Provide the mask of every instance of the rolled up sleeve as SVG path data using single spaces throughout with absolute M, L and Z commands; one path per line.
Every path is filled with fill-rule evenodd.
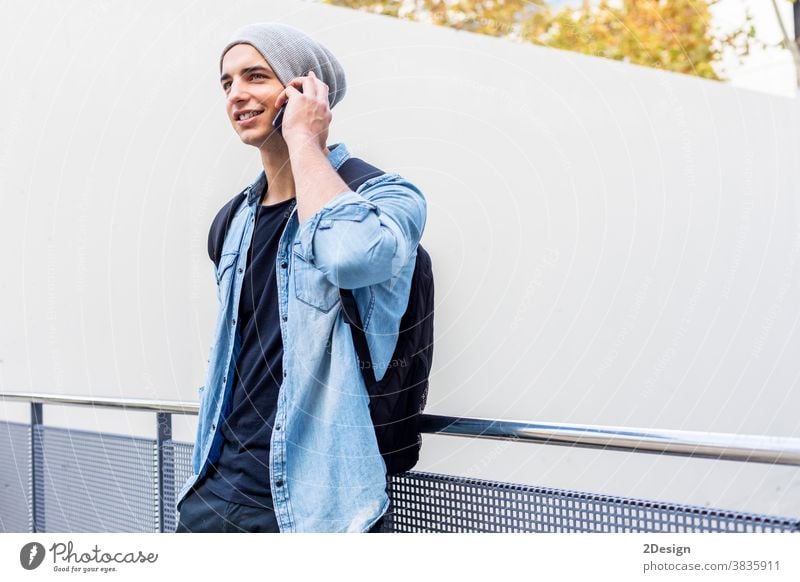
M 361 192 L 345 191 L 331 200 L 300 227 L 297 246 L 303 259 L 320 269 L 332 284 L 347 289 L 359 288 L 383 282 L 398 274 L 415 252 L 425 227 L 427 206 L 424 196 L 418 188 L 397 174 L 386 174 L 363 188 Z

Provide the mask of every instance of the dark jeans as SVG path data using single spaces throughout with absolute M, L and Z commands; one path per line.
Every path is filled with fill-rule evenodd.
M 240 533 L 244 532 L 257 533 L 279 533 L 279 529 L 274 511 L 267 509 L 252 507 L 224 500 L 214 494 L 204 486 L 204 480 L 200 485 L 192 488 L 183 501 L 180 508 L 180 518 L 175 533 Z M 383 516 L 368 533 L 379 533 L 384 521 Z
M 180 518 L 175 533 L 241 533 L 245 532 L 256 533 L 276 533 L 280 530 L 273 510 L 262 508 L 258 508 L 227 501 L 213 494 L 208 488 L 204 479 L 201 484 L 192 488 L 183 501 L 180 507 Z

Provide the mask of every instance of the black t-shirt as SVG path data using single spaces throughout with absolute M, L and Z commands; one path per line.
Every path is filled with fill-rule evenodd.
M 258 205 L 253 235 L 243 280 L 238 311 L 237 331 L 241 342 L 241 348 L 235 368 L 231 401 L 220 429 L 224 438 L 219 460 L 210 466 L 207 476 L 209 490 L 223 499 L 250 506 L 273 508 L 269 480 L 269 450 L 282 376 L 283 347 L 279 321 L 278 294 L 275 267 L 279 240 L 287 222 L 293 198 L 270 206 Z

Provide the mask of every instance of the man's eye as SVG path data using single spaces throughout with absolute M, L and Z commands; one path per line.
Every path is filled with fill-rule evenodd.
M 261 77 L 266 79 L 267 77 L 268 79 L 267 75 L 259 73 L 252 73 L 251 78 Z M 224 82 L 226 83 L 222 84 L 222 89 L 226 91 L 227 91 L 231 84 L 231 82 Z

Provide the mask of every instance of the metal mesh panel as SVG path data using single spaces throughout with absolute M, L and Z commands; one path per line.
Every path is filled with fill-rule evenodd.
M 37 426 L 35 463 L 37 475 L 36 492 L 37 497 L 36 520 L 38 531 L 57 532 L 158 532 L 157 450 L 155 441 L 119 435 Z
M 425 473 L 412 472 L 389 479 L 389 489 L 392 505 L 384 526 L 384 531 L 405 532 L 734 532 L 800 532 L 800 520 L 625 498 Z
M 564 490 L 537 487 L 420 472 L 412 472 L 389 479 L 390 508 L 382 529 L 390 532 L 800 532 L 800 520 Z M 157 442 L 145 439 L 40 426 L 36 428 L 37 523 L 41 532 L 145 532 L 158 530 Z M 30 531 L 30 478 L 29 427 L 23 424 L 0 423 L 0 468 L 0 523 L 4 531 Z M 164 532 L 173 532 L 178 521 L 175 505 L 179 491 L 191 475 L 192 444 L 168 440 L 164 442 Z
M 30 532 L 32 523 L 30 514 L 31 480 L 30 425 L 21 423 L 0 422 L 0 532 L 9 533 L 21 533 Z
M 174 532 L 179 520 L 179 513 L 175 508 L 178 494 L 193 473 L 191 463 L 193 444 L 169 440 L 164 442 L 164 527 L 163 532 Z
M 390 478 L 388 488 L 391 504 L 382 528 L 384 532 L 697 532 L 800 532 L 800 520 L 611 496 L 419 472 L 412 472 Z M 192 444 L 168 441 L 165 448 L 165 495 L 170 497 L 165 512 L 165 531 L 173 532 L 179 516 L 173 509 L 177 494 L 191 474 Z M 174 464 L 174 475 L 167 469 Z

